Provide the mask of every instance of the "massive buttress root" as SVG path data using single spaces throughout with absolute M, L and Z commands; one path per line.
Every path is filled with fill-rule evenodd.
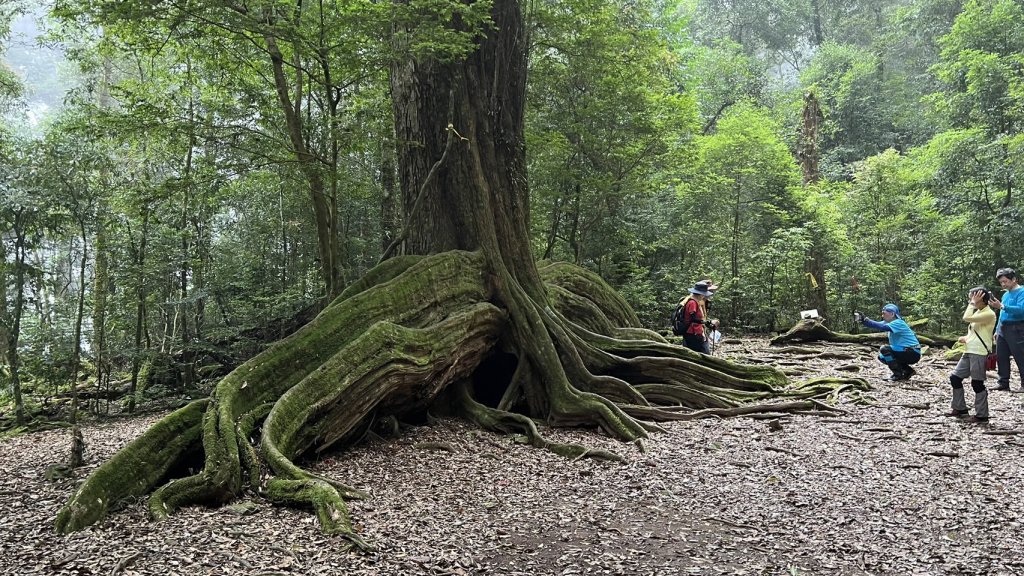
M 637 440 L 660 428 L 652 422 L 687 419 L 686 414 L 739 414 L 771 409 L 750 406 L 770 398 L 820 396 L 853 380 L 789 390 L 783 373 L 768 367 L 749 367 L 692 352 L 643 329 L 618 295 L 595 275 L 564 264 L 542 266 L 546 294 L 532 294 L 481 252 L 453 251 L 427 257 L 403 257 L 386 261 L 344 292 L 309 325 L 250 360 L 220 382 L 211 397 L 171 414 L 96 470 L 58 514 L 57 529 L 65 533 L 94 523 L 122 502 L 153 492 L 148 505 L 153 518 L 162 518 L 184 504 L 222 504 L 250 489 L 277 503 L 313 508 L 324 530 L 361 543 L 353 531 L 344 500 L 365 496 L 360 491 L 303 469 L 298 461 L 304 456 L 351 443 L 371 418 L 398 417 L 427 409 L 447 388 L 454 391 L 455 404 L 466 416 L 490 429 L 523 434 L 529 443 L 569 456 L 620 459 L 620 455 L 550 442 L 541 435 L 537 421 L 563 426 L 596 426 L 625 441 Z M 482 405 L 468 385 L 480 363 L 498 351 L 516 356 L 517 365 L 510 379 L 496 382 L 502 399 L 497 406 Z M 198 460 L 204 462 L 199 473 L 175 479 L 169 476 Z M 808 404 L 789 403 L 785 409 L 808 409 Z

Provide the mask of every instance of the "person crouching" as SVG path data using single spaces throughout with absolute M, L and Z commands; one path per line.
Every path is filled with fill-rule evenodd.
M 859 312 L 854 312 L 855 320 L 870 328 L 888 332 L 889 344 L 881 347 L 878 355 L 879 360 L 890 368 L 892 375 L 886 379 L 896 381 L 911 379 L 915 372 L 911 365 L 916 364 L 921 358 L 920 344 L 913 330 L 900 316 L 899 308 L 894 304 L 888 303 L 881 309 L 882 322 L 871 320 Z

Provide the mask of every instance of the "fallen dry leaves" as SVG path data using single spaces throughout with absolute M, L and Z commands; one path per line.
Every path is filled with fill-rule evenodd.
M 340 539 L 321 535 L 310 513 L 273 507 L 255 497 L 251 507 L 184 510 L 159 525 L 148 520 L 140 501 L 89 530 L 63 537 L 52 533 L 54 515 L 72 491 L 73 481 L 50 483 L 42 479 L 45 466 L 63 459 L 69 443 L 67 431 L 43 432 L 0 441 L 0 574 L 197 576 L 209 574 L 503 575 L 850 574 L 1023 574 L 1024 559 L 1017 550 L 1024 535 L 1024 477 L 1020 465 L 1024 436 L 986 433 L 986 429 L 941 416 L 948 408 L 947 362 L 927 355 L 911 383 L 881 383 L 884 372 L 867 346 L 828 347 L 854 354 L 858 360 L 821 358 L 804 353 L 797 364 L 808 375 L 851 374 L 851 363 L 876 385 L 874 406 L 842 405 L 850 413 L 830 418 L 798 415 L 781 418 L 782 430 L 772 431 L 765 420 L 742 418 L 666 424 L 667 433 L 651 437 L 646 454 L 591 431 L 563 430 L 549 433 L 553 440 L 578 442 L 617 451 L 628 458 L 627 464 L 566 460 L 453 420 L 411 430 L 396 440 L 373 442 L 311 464 L 316 470 L 369 491 L 372 498 L 351 504 L 360 534 L 378 548 L 371 554 L 350 553 Z M 96 424 L 85 429 L 88 463 L 80 476 L 144 430 L 154 416 Z M 991 393 L 992 430 L 1024 429 L 1024 394 Z M 746 340 L 727 345 L 725 353 L 775 362 L 778 357 L 760 341 Z M 455 451 L 422 449 L 423 443 L 447 443 Z

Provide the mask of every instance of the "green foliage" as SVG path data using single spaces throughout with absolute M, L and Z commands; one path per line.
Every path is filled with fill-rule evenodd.
M 448 0 L 409 0 L 391 3 L 391 15 L 394 21 L 393 45 L 401 49 L 392 57 L 399 58 L 410 56 L 417 59 L 431 59 L 443 62 L 452 61 L 468 54 L 474 47 L 478 34 L 494 33 L 486 28 L 490 21 L 491 1 L 455 2 Z M 366 2 L 367 7 L 374 5 Z
M 822 104 L 824 120 L 821 130 L 822 172 L 833 179 L 849 178 L 851 171 L 851 163 L 879 153 L 889 148 L 904 150 L 917 143 L 928 131 L 920 126 L 922 118 L 916 109 L 908 105 L 918 98 L 914 85 L 902 74 L 885 64 L 885 60 L 873 51 L 855 46 L 827 43 L 821 47 L 811 64 L 801 77 L 804 86 L 812 86 Z
M 771 99 L 768 77 L 764 62 L 743 52 L 741 45 L 724 39 L 714 40 L 712 45 L 694 45 L 686 47 L 681 53 L 687 68 L 685 79 L 686 88 L 699 96 L 699 109 L 703 125 L 702 133 L 709 134 L 721 116 L 732 106 L 745 102 L 755 102 L 767 106 Z
M 966 3 L 949 33 L 940 40 L 942 61 L 936 66 L 937 75 L 948 86 L 941 96 L 933 100 L 948 117 L 955 127 L 983 126 L 993 135 L 1019 133 L 1024 115 L 1024 106 L 1021 102 L 1024 95 L 1024 7 L 1012 0 L 973 0 Z
M 589 0 L 582 2 L 539 5 L 532 15 L 535 23 L 531 61 L 527 133 L 530 167 L 534 234 L 539 257 L 558 257 L 593 266 L 618 286 L 629 277 L 646 241 L 648 216 L 656 211 L 653 195 L 661 167 L 675 164 L 695 126 L 695 103 L 689 96 L 674 92 L 673 57 L 662 34 L 652 24 L 663 18 L 655 4 Z
M 4 56 L 8 49 L 7 45 L 11 30 L 11 24 L 14 18 L 21 14 L 25 7 L 22 2 L 6 1 L 0 4 L 0 118 L 3 118 L 16 99 L 20 97 L 24 88 L 21 81 L 7 62 Z M 4 126 L 0 122 L 0 143 L 2 143 Z
M 720 122 L 716 133 L 699 139 L 693 188 L 684 189 L 683 201 L 688 222 L 683 233 L 686 242 L 695 246 L 702 246 L 712 262 L 719 262 L 717 277 L 725 278 L 727 283 L 746 284 L 746 271 L 750 253 L 767 244 L 775 230 L 789 225 L 791 211 L 796 207 L 789 189 L 798 182 L 798 173 L 793 156 L 780 138 L 781 128 L 760 109 L 744 105 L 731 109 Z M 741 293 L 731 292 L 735 299 L 730 302 L 733 310 L 737 310 Z

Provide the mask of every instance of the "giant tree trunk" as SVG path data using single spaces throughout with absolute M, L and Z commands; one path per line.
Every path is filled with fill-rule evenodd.
M 428 61 L 406 62 L 392 70 L 392 87 L 399 154 L 400 176 L 407 214 L 400 255 L 383 262 L 346 290 L 306 326 L 233 371 L 217 387 L 205 408 L 198 404 L 172 414 L 93 473 L 58 515 L 57 530 L 77 530 L 94 522 L 123 500 L 149 493 L 192 456 L 201 453 L 206 462 L 200 473 L 162 485 L 150 498 L 150 513 L 160 519 L 181 505 L 225 503 L 248 488 L 278 503 L 315 508 L 323 530 L 360 542 L 349 521 L 345 499 L 362 495 L 357 491 L 298 467 L 296 459 L 353 441 L 372 420 L 405 416 L 442 404 L 491 429 L 524 433 L 534 445 L 567 455 L 617 458 L 611 454 L 547 442 L 536 424 L 597 426 L 621 440 L 638 440 L 659 427 L 649 422 L 681 419 L 679 411 L 659 409 L 655 404 L 724 410 L 779 394 L 786 378 L 776 369 L 740 366 L 669 344 L 656 333 L 642 329 L 630 307 L 598 277 L 569 264 L 536 265 L 530 252 L 523 130 L 523 104 L 526 72 L 524 25 L 517 0 L 496 0 L 491 11 L 495 25 L 482 36 L 478 49 L 463 61 L 447 64 Z M 262 424 L 257 445 L 250 440 Z M 791 395 L 811 395 L 806 387 Z M 263 483 L 267 466 L 274 476 Z

